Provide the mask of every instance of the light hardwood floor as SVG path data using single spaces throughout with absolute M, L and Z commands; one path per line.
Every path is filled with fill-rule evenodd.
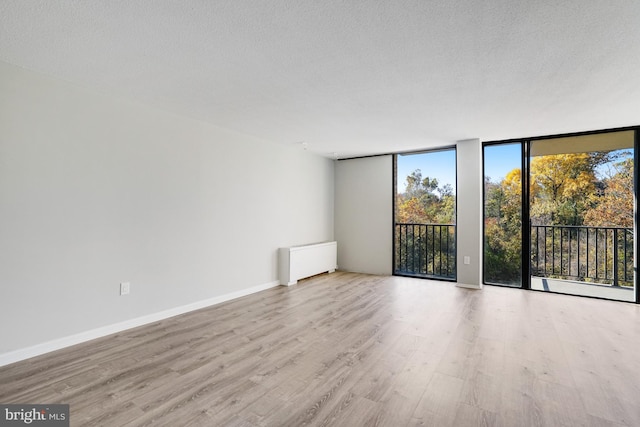
M 406 278 L 337 273 L 304 280 L 292 288 L 280 287 L 0 368 L 0 403 L 70 403 L 71 425 L 134 426 L 150 425 L 173 426 L 332 426 L 640 426 L 640 307 L 630 304 L 493 287 L 478 291 L 459 288 L 449 283 Z

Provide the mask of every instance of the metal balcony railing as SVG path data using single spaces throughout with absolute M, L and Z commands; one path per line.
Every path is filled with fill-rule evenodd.
M 406 223 L 396 223 L 395 258 L 394 272 L 397 274 L 435 278 L 456 279 L 456 226 L 452 224 L 428 224 Z
M 588 282 L 609 284 L 615 286 L 633 286 L 633 232 L 632 228 L 543 225 L 531 225 L 531 272 L 533 276 L 567 279 Z
M 567 279 L 589 283 L 596 283 L 627 287 L 633 286 L 633 272 L 634 241 L 632 228 L 546 225 L 531 225 L 531 275 L 541 277 Z M 456 225 L 449 224 L 396 223 L 395 256 L 394 272 L 398 274 L 433 278 L 456 279 Z

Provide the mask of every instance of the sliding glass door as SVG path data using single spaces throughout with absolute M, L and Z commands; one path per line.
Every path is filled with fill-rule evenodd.
M 635 302 L 634 280 L 634 131 L 616 132 L 532 141 L 530 151 L 530 178 L 529 183 L 531 250 L 531 289 Z
M 487 143 L 483 147 L 484 177 L 484 283 L 527 288 L 543 291 L 625 301 L 637 301 L 636 276 L 636 254 L 637 248 L 635 207 L 637 192 L 637 129 L 532 139 L 517 142 Z

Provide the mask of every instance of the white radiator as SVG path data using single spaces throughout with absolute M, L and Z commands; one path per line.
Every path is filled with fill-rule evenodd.
M 300 279 L 326 272 L 333 273 L 337 267 L 337 241 L 290 247 L 279 249 L 279 279 L 281 285 L 289 286 L 295 284 Z

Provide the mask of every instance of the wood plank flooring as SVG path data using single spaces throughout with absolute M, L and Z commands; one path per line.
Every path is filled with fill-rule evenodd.
M 398 277 L 386 277 L 338 272 L 301 281 L 294 287 L 280 287 L 0 368 L 0 403 L 70 403 L 72 426 L 457 426 L 640 426 L 640 309 L 638 305 L 492 287 L 479 291 L 458 288 L 449 283 Z

